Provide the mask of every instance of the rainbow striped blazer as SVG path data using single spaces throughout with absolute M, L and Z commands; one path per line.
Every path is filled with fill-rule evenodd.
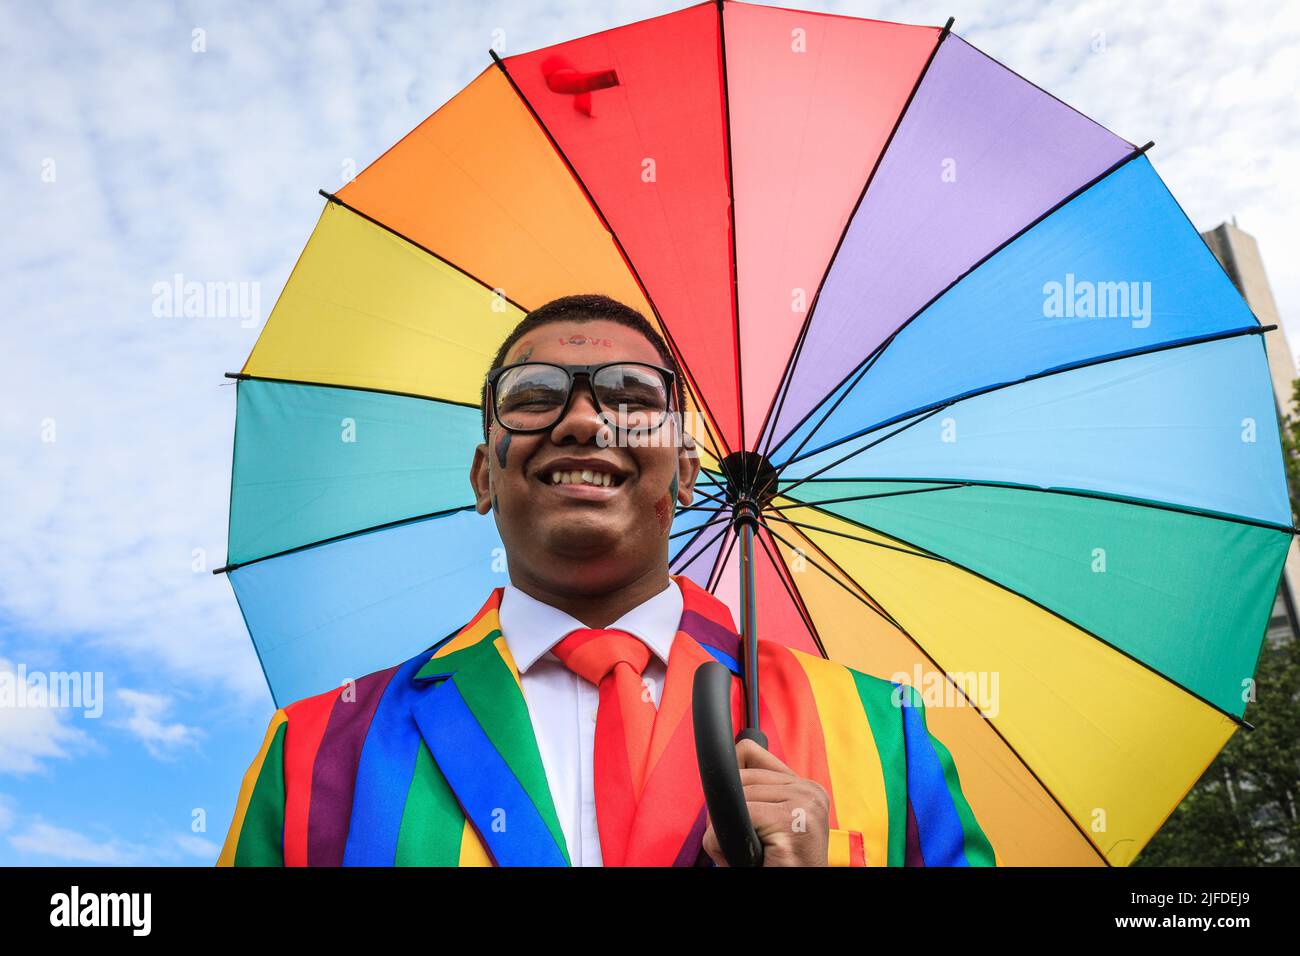
M 496 588 L 470 623 L 404 663 L 277 709 L 245 777 L 218 865 L 436 865 L 567 866 L 570 862 L 514 664 L 500 630 L 497 612 L 504 589 Z M 760 640 L 760 720 L 774 754 L 802 776 L 819 781 L 831 798 L 830 862 L 834 865 L 996 865 L 994 853 L 964 796 L 950 752 L 928 731 L 920 696 L 909 688 L 770 641 Z M 740 639 L 728 607 L 686 576 L 673 575 L 683 592 L 683 613 L 672 645 L 652 743 L 650 770 L 633 825 L 628 857 L 647 865 L 712 865 L 701 847 L 707 812 L 695 762 L 690 696 L 695 667 L 717 659 L 732 671 L 733 725 L 741 726 Z

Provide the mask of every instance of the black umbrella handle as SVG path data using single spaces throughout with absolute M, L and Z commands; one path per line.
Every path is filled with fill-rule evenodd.
M 735 749 L 736 742 L 741 739 L 753 739 L 766 750 L 767 739 L 757 728 L 748 728 L 734 737 L 731 716 L 731 672 L 719 662 L 709 660 L 695 671 L 693 687 L 693 725 L 699 771 L 710 819 L 724 856 L 731 867 L 754 867 L 763 865 L 763 849 L 746 806 Z

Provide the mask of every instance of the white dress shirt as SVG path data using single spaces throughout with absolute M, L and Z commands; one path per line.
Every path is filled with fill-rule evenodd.
M 574 866 L 602 866 L 602 859 L 596 821 L 594 790 L 594 740 L 599 699 L 598 688 L 570 670 L 549 650 L 570 632 L 587 626 L 563 611 L 539 601 L 510 584 L 505 586 L 499 608 L 499 620 L 503 637 L 518 668 L 523 693 L 562 831 Z M 642 675 L 657 709 L 661 697 L 667 662 L 684 607 L 680 587 L 670 578 L 666 588 L 610 624 L 609 628 L 627 631 L 644 641 L 653 653 Z

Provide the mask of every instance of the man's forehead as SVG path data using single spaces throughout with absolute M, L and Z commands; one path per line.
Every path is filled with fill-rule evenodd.
M 543 359 L 561 364 L 588 364 L 599 361 L 646 361 L 658 364 L 661 360 L 655 347 L 635 330 L 619 326 L 603 325 L 595 328 L 592 324 L 581 326 L 557 323 L 533 330 L 516 342 L 506 357 L 505 364 L 531 359 L 536 360 Z

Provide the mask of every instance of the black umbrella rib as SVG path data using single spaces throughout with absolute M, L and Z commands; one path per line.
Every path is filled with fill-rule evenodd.
M 1086 843 L 1106 866 L 1113 866 L 1105 855 L 1088 834 L 1019 752 L 1015 746 L 1011 744 L 997 727 L 968 696 L 962 687 L 952 680 L 949 674 L 909 632 L 880 608 L 874 606 L 851 588 L 805 554 L 805 558 L 870 610 L 880 615 L 900 632 L 932 666 L 935 670 L 943 676 L 980 716 L 984 723 L 1001 741 L 1059 809 L 1064 818 L 1072 824 Z M 810 546 L 824 556 L 841 574 L 845 574 L 842 568 L 805 536 Z M 771 532 L 790 548 L 803 551 L 782 536 Z M 852 576 L 845 575 L 849 580 L 853 580 Z
M 855 388 L 870 367 L 904 329 L 926 312 L 931 306 L 984 264 L 1049 217 L 1076 199 L 1091 188 L 1146 152 L 1155 144 L 1149 141 L 1143 147 L 1133 150 L 1107 169 L 1050 207 L 1015 233 L 996 245 L 985 255 L 970 266 L 919 308 L 878 345 L 872 351 L 857 367 L 849 372 L 827 395 L 832 394 L 852 378 L 857 378 L 825 412 L 821 418 L 791 455 L 795 458 L 811 438 L 824 424 L 837 407 Z M 814 406 L 788 433 L 793 434 L 815 415 L 819 406 Z
M 679 508 L 674 513 L 674 520 L 683 515 L 688 515 L 698 512 L 709 514 L 720 514 L 725 510 L 725 506 L 717 506 L 710 503 L 684 508 Z
M 793 588 L 788 569 L 777 559 L 767 541 L 765 535 L 755 534 L 759 541 L 788 595 L 793 603 L 819 652 L 823 658 L 830 659 L 816 626 L 800 594 Z
M 724 521 L 729 521 L 731 516 L 728 514 L 720 514 L 696 526 L 672 533 L 667 536 L 670 539 L 697 532 L 705 528 L 710 527 Z
M 723 456 L 713 442 L 713 436 L 709 434 L 707 423 L 703 429 L 705 435 L 705 439 L 703 443 L 707 451 L 718 461 L 723 460 Z M 684 370 L 685 364 L 679 361 L 679 364 Z M 694 438 L 693 432 L 691 437 Z
M 475 275 L 414 239 L 353 206 L 335 194 L 319 188 L 318 193 L 330 203 L 336 204 L 426 253 L 445 265 L 478 284 L 493 295 L 497 296 L 524 313 L 530 311 L 527 307 L 506 296 Z
M 738 532 L 732 536 L 725 550 L 720 549 L 718 558 L 708 579 L 708 590 L 714 591 L 721 581 L 721 576 L 740 537 Z
M 227 372 L 224 377 L 238 381 L 251 381 L 365 392 L 420 400 L 434 403 L 480 410 L 480 405 L 476 403 L 457 401 L 424 394 L 357 385 L 272 377 L 246 373 Z
M 521 102 L 526 108 L 561 160 L 597 215 L 623 259 L 650 309 L 676 358 L 683 374 L 694 388 L 695 398 L 711 422 L 716 424 L 719 420 L 712 411 L 681 350 L 635 265 L 596 199 L 586 185 L 583 179 L 540 116 L 513 78 L 504 62 L 493 49 L 488 49 L 493 61 L 500 70 Z M 728 454 L 732 451 L 727 445 L 725 435 L 720 432 L 716 436 Z M 709 448 L 717 460 L 722 461 L 727 455 L 717 453 L 717 449 Z
M 730 103 L 724 22 L 723 0 L 716 0 L 718 39 L 721 79 L 721 92 L 724 114 L 724 149 L 728 203 L 728 221 L 731 251 L 728 269 L 730 276 L 730 292 L 733 338 L 733 352 L 735 376 L 735 393 L 737 404 L 737 422 L 739 430 L 739 451 L 746 451 L 748 447 L 745 438 L 744 394 L 742 372 L 738 295 L 738 273 L 739 265 L 736 246 L 735 209 L 733 157 L 731 138 Z M 748 455 L 742 458 L 742 487 L 748 488 Z
M 833 520 L 840 520 L 869 532 L 880 535 L 920 553 L 894 548 L 912 557 L 935 558 L 952 567 L 982 580 L 1035 606 L 1066 624 L 1127 658 L 1248 731 L 1254 731 L 1253 725 L 1219 706 L 1183 684 L 1078 623 L 1027 595 L 959 562 L 936 553 L 902 537 L 871 526 L 861 521 L 834 513 L 820 512 Z M 820 532 L 837 534 L 814 526 L 804 526 Z
M 759 433 L 765 457 L 770 453 L 775 431 L 815 310 L 825 283 L 859 209 L 910 108 L 913 101 L 941 45 L 950 34 L 955 18 L 950 18 L 942 29 L 899 114 L 867 177 L 830 256 L 809 306 L 794 347 L 788 360 L 777 391 L 773 396 Z M 772 433 L 767 433 L 769 423 L 773 426 Z
M 716 512 L 727 506 L 723 503 L 708 502 L 700 504 L 675 508 L 674 517 L 695 512 L 704 511 Z
M 692 489 L 693 493 L 697 494 L 704 498 L 717 503 L 720 506 L 726 506 L 730 504 L 726 499 L 714 494 L 702 491 L 697 483 Z M 700 506 L 686 506 L 678 509 L 679 512 L 689 510 L 694 507 Z
M 1109 134 L 1117 140 L 1124 142 L 1129 142 L 1094 119 L 1026 77 L 1000 60 L 959 37 L 970 49 L 996 64 L 1022 81 L 1076 114 L 1076 115 Z M 1131 142 L 1129 146 L 1136 146 Z
M 815 560 L 803 549 L 769 526 L 765 525 L 766 530 L 777 540 L 793 550 L 799 551 L 807 561 L 838 585 L 850 593 L 883 620 L 902 631 L 902 627 L 861 584 L 849 576 L 806 536 L 801 535 L 815 551 L 832 564 L 848 579 L 852 581 L 863 594 L 859 594 Z
M 822 499 L 815 501 L 801 501 L 794 498 L 790 504 L 778 505 L 768 504 L 764 510 L 777 512 L 836 503 L 861 501 L 919 494 L 964 487 L 970 484 L 969 482 L 951 482 L 932 487 L 890 492 L 876 492 L 830 499 Z M 825 479 L 813 479 L 814 484 L 817 480 L 830 481 L 841 484 L 887 481 L 900 482 L 904 479 L 883 479 L 873 478 Z M 777 492 L 780 496 L 784 497 L 784 492 Z
M 1250 335 L 1258 335 L 1276 329 L 1275 325 L 1265 326 L 1253 325 L 1228 331 L 1187 338 L 1150 347 L 1102 356 L 1082 362 L 1057 367 L 1028 375 L 1016 380 L 997 384 L 974 390 L 898 414 L 867 429 L 840 439 L 804 455 L 786 460 L 776 468 L 777 479 L 788 466 L 869 434 L 873 431 L 905 421 L 909 416 L 920 415 L 905 426 L 862 447 L 794 482 L 790 487 L 800 484 L 879 444 L 888 438 L 947 408 L 966 400 L 1019 385 L 1082 369 L 1179 348 L 1183 348 Z
M 730 526 L 725 526 L 705 544 L 701 546 L 691 558 L 683 564 L 678 566 L 677 570 L 673 573 L 681 574 L 710 547 L 727 532 Z M 693 542 L 684 547 L 677 557 L 679 557 L 692 547 Z M 699 529 L 700 537 L 703 533 L 703 528 Z
M 352 531 L 300 545 L 243 562 L 231 563 L 213 570 L 213 574 L 227 573 L 262 562 L 314 548 L 339 542 L 354 537 L 440 517 L 444 517 L 461 512 L 475 510 L 476 505 L 468 505 L 396 520 Z
M 1170 512 L 1190 517 L 1221 521 L 1296 535 L 1300 533 L 1300 528 L 1237 515 L 1199 510 L 1192 507 L 1107 494 L 1090 490 L 1035 486 L 990 480 L 939 478 L 872 477 L 868 478 L 807 479 L 814 483 L 824 481 L 840 484 L 883 482 L 906 483 L 940 483 L 936 486 L 896 492 L 876 493 L 813 501 L 794 499 L 792 504 L 767 506 L 768 511 L 783 511 L 796 508 L 813 507 L 842 502 L 848 502 L 957 489 L 967 487 L 984 487 L 1082 498 Z
M 714 510 L 711 505 L 690 505 L 689 507 L 673 510 L 673 518 L 688 511 L 697 511 Z M 679 558 L 689 550 L 692 543 L 689 541 L 681 546 L 681 550 L 676 552 Z M 703 530 L 703 525 L 698 525 L 691 530 L 700 534 Z
M 839 465 L 881 443 L 899 433 L 915 426 L 926 420 L 939 412 L 943 405 L 919 416 L 901 426 L 894 431 L 873 440 L 867 444 L 822 467 L 782 488 L 780 486 L 780 474 L 791 462 L 787 462 L 776 469 L 775 484 L 782 495 L 788 495 L 790 490 L 815 478 L 826 471 Z
M 933 560 L 948 564 L 953 563 L 944 558 L 932 552 L 921 552 L 888 544 L 868 538 L 797 521 L 777 515 L 764 515 L 764 521 L 772 520 L 800 528 L 804 528 L 844 538 L 883 549 L 890 550 L 929 560 Z

